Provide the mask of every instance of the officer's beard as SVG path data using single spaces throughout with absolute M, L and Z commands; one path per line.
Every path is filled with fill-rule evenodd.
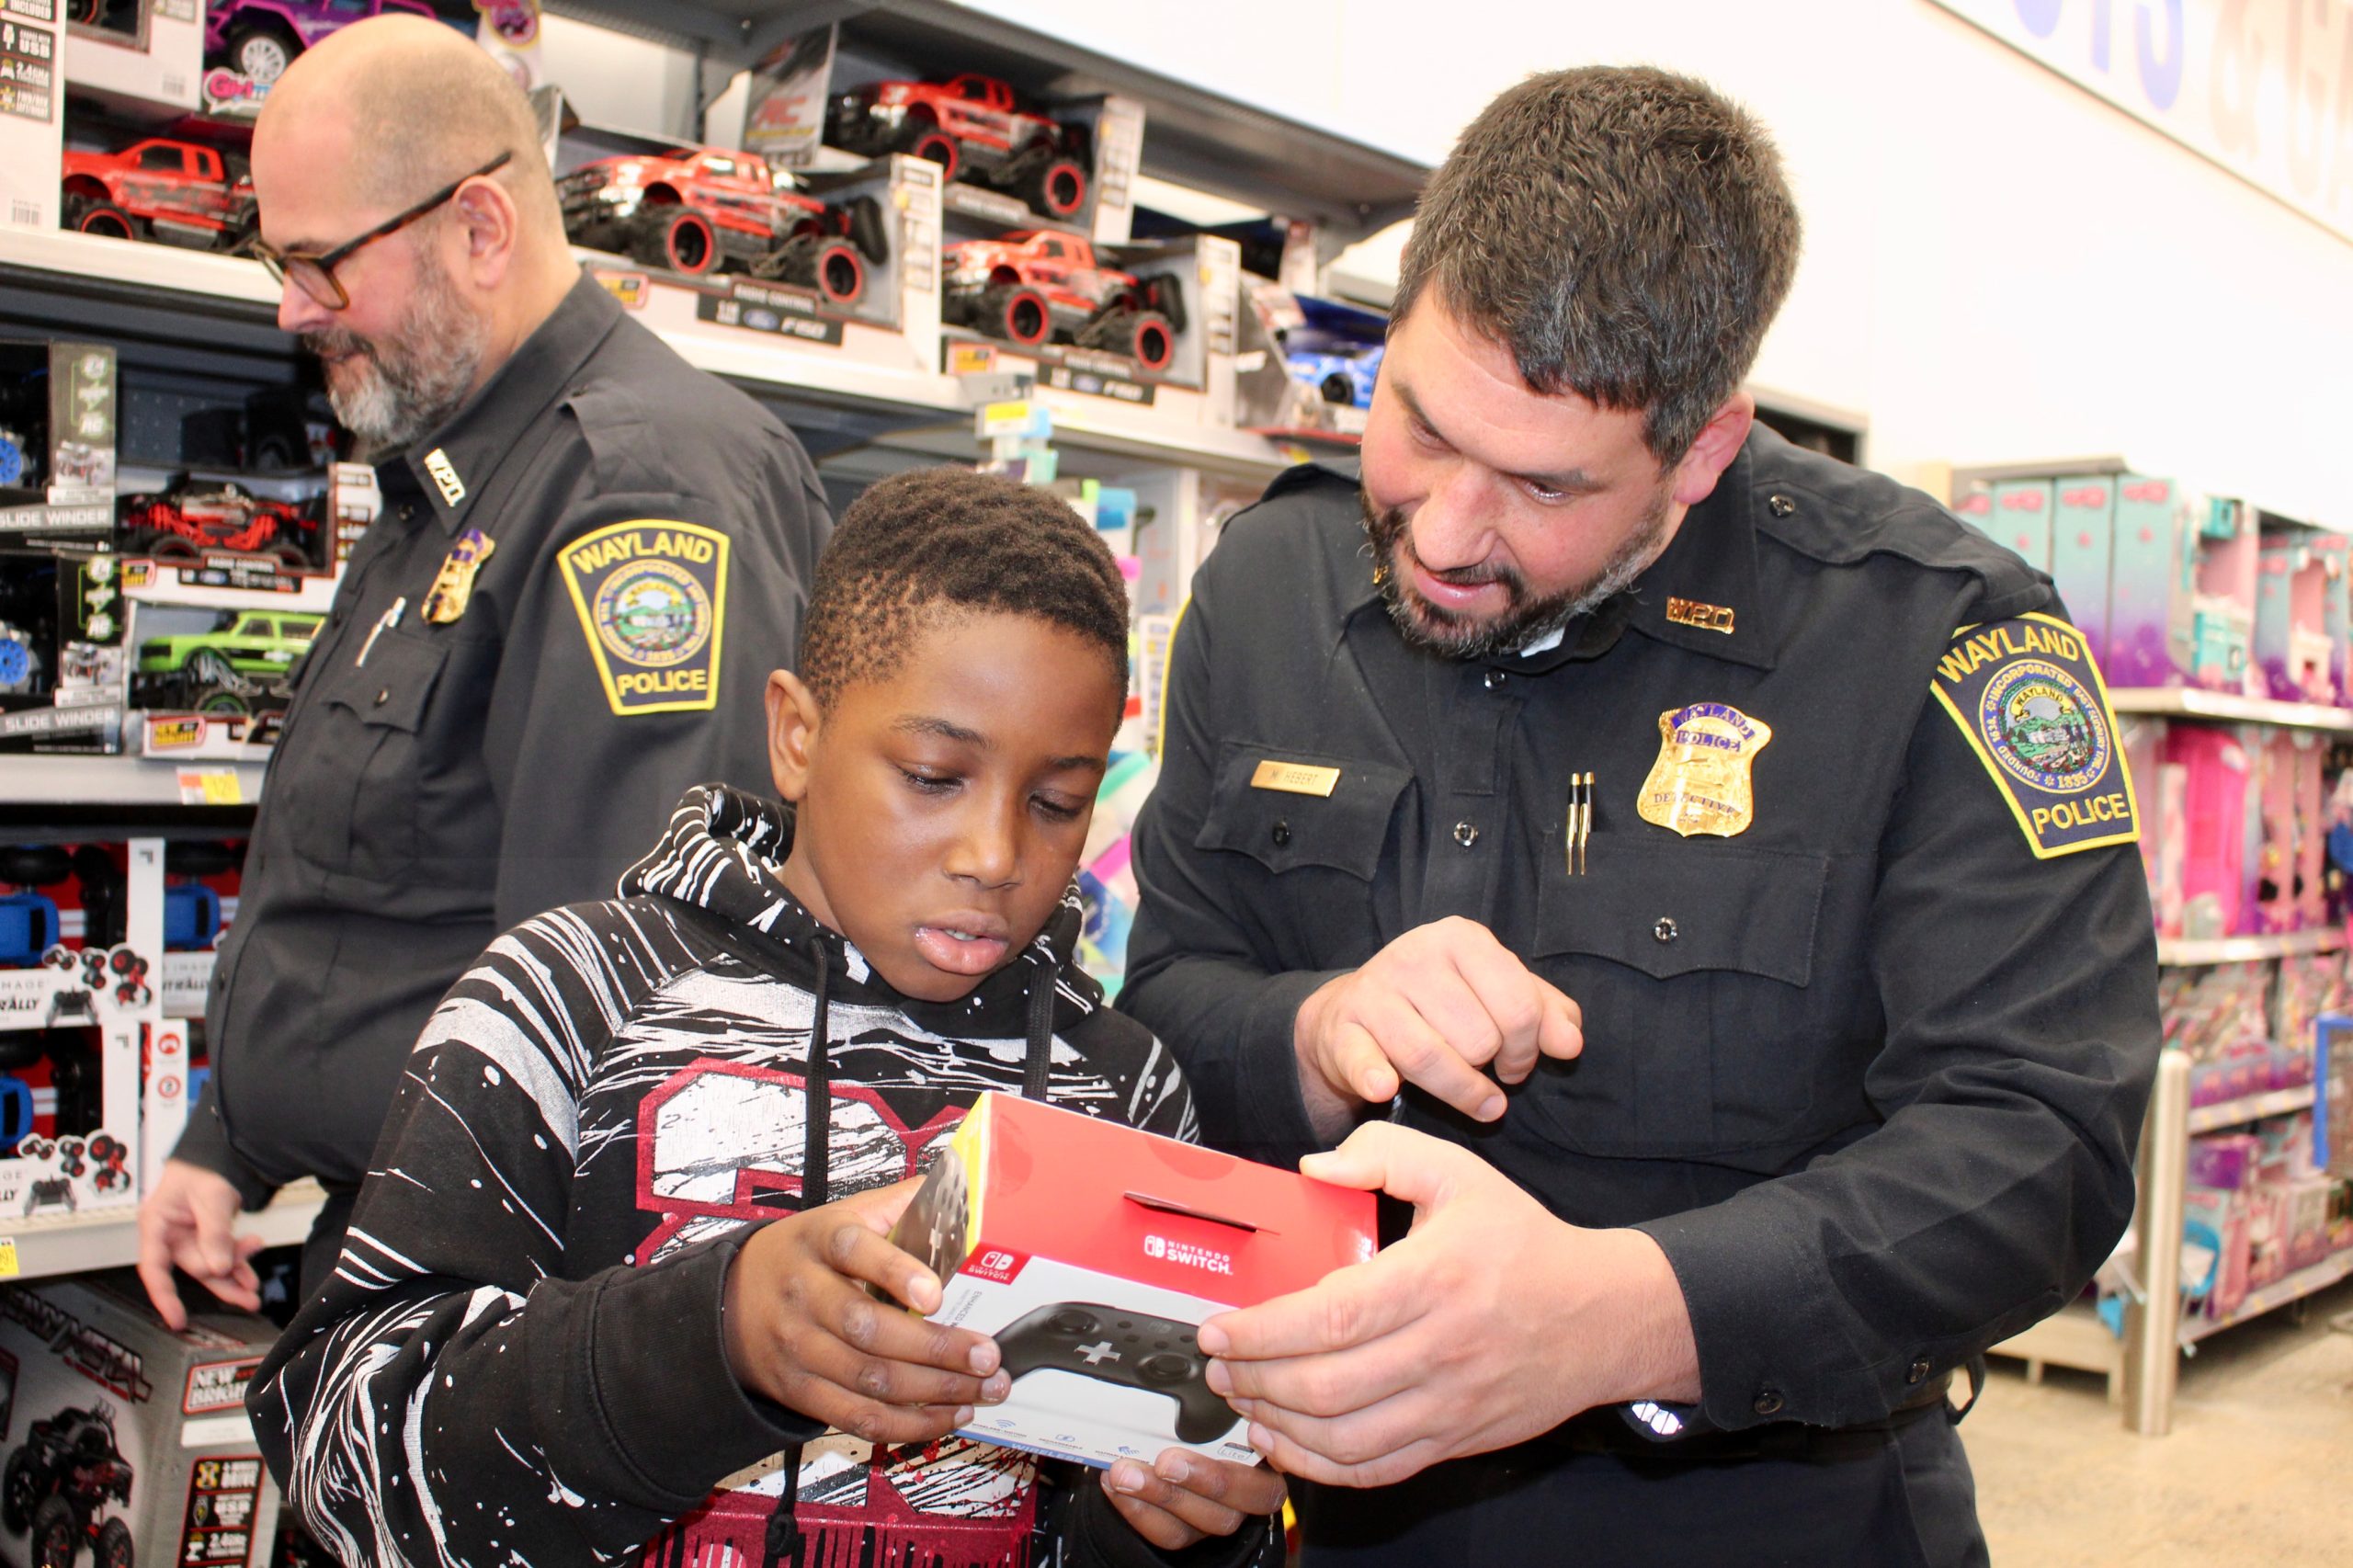
M 429 248 L 420 247 L 416 289 L 405 314 L 392 333 L 372 340 L 341 328 L 303 335 L 303 345 L 324 360 L 329 403 L 340 422 L 370 448 L 404 449 L 443 424 L 467 398 L 486 354 L 489 323 L 468 309 L 448 272 Z
M 1531 597 L 1523 576 L 1514 567 L 1498 562 L 1439 571 L 1424 568 L 1440 581 L 1464 587 L 1492 582 L 1503 585 L 1508 597 L 1504 610 L 1485 619 L 1472 619 L 1430 602 L 1413 588 L 1410 517 L 1403 508 L 1380 509 L 1360 487 L 1359 503 L 1375 569 L 1375 582 L 1392 620 L 1408 644 L 1458 659 L 1480 659 L 1511 654 L 1558 631 L 1629 586 L 1658 554 L 1668 530 L 1669 496 L 1663 484 L 1631 532 L 1595 574 L 1549 596 Z

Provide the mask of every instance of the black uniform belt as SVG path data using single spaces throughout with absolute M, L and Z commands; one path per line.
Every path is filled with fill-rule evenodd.
M 1616 1407 L 1590 1410 L 1554 1431 L 1553 1439 L 1578 1453 L 1606 1453 L 1623 1459 L 1672 1466 L 1768 1458 L 1827 1460 L 1874 1452 L 1883 1448 L 1890 1434 L 1934 1412 L 1950 1412 L 1948 1397 L 1953 1376 L 1949 1370 L 1921 1385 L 1883 1419 L 1835 1428 L 1786 1421 L 1734 1431 L 1701 1433 L 1677 1439 L 1654 1440 L 1631 1428 Z

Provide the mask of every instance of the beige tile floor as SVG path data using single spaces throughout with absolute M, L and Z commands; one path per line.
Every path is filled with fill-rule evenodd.
M 2029 1385 L 2020 1362 L 1996 1359 L 1985 1397 L 1961 1427 L 1976 1477 L 1981 1512 L 1995 1568 L 2215 1568 L 2255 1562 L 2268 1568 L 2353 1568 L 2353 1333 L 2331 1330 L 2330 1319 L 2353 1313 L 2353 1279 L 2310 1298 L 2300 1323 L 2283 1312 L 2212 1336 L 2183 1365 L 2171 1434 L 2156 1439 L 2127 1432 L 2099 1378 L 2052 1368 L 2040 1387 Z

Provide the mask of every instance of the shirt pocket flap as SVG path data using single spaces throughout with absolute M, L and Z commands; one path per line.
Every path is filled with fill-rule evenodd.
M 433 690 L 447 658 L 447 647 L 423 636 L 405 635 L 396 630 L 380 635 L 367 653 L 366 663 L 347 669 L 328 700 L 349 709 L 362 724 L 415 733 L 420 727 Z
M 1398 800 L 1412 777 L 1403 767 L 1229 741 L 1223 747 L 1214 778 L 1210 809 L 1194 842 L 1197 848 L 1244 852 L 1278 873 L 1310 865 L 1335 869 L 1369 882 L 1374 879 Z M 1328 795 L 1253 784 L 1263 763 L 1285 765 L 1287 778 L 1298 782 L 1320 768 L 1335 774 Z
M 1540 896 L 1537 956 L 1590 953 L 1663 979 L 1704 971 L 1737 971 L 1802 987 L 1810 983 L 1815 928 L 1829 867 L 1826 856 L 1697 845 L 1631 845 L 1592 841 L 1586 874 L 1571 878 L 1558 865 L 1548 869 Z

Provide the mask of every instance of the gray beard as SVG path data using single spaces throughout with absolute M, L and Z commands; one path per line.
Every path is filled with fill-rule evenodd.
M 445 423 L 464 401 L 486 356 L 489 324 L 468 310 L 447 272 L 429 251 L 423 253 L 417 290 L 409 308 L 393 332 L 374 343 L 340 329 L 304 335 L 303 344 L 314 353 L 359 351 L 339 376 L 329 378 L 328 399 L 338 420 L 366 445 L 380 449 L 404 449 Z
M 1495 580 L 1506 585 L 1509 597 L 1506 609 L 1493 619 L 1474 623 L 1429 603 L 1412 592 L 1409 581 L 1409 519 L 1398 507 L 1381 512 L 1360 486 L 1359 503 L 1370 551 L 1375 562 L 1375 583 L 1392 622 L 1407 644 L 1452 658 L 1472 660 L 1510 655 L 1553 633 L 1629 587 L 1655 557 L 1666 529 L 1668 500 L 1663 488 L 1640 523 L 1591 578 L 1544 597 L 1530 597 L 1522 576 L 1506 567 L 1443 574 L 1462 584 Z

